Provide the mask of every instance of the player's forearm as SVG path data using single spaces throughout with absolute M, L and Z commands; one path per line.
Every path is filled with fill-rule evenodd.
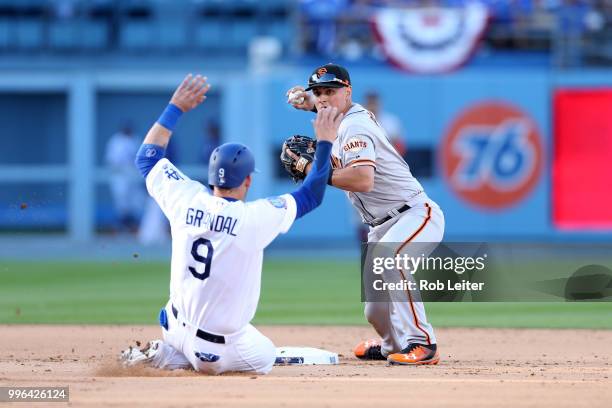
M 321 204 L 326 187 L 326 183 L 330 169 L 330 165 L 329 161 L 332 144 L 329 142 L 323 141 L 318 144 L 314 162 L 311 170 L 305 179 L 301 187 L 292 194 L 296 201 L 297 207 L 296 219 L 313 210 Z
M 358 192 L 368 192 L 373 189 L 374 181 L 374 168 L 370 166 L 358 166 L 354 167 L 349 167 L 333 170 L 331 177 L 330 184 L 345 191 Z
M 173 133 L 161 125 L 156 122 L 150 129 L 144 139 L 142 144 L 151 144 L 160 146 L 166 148 L 168 144 L 172 134 Z
M 154 144 L 166 148 L 173 132 L 183 112 L 180 108 L 172 103 L 169 103 L 156 122 L 151 128 L 144 139 L 143 144 Z

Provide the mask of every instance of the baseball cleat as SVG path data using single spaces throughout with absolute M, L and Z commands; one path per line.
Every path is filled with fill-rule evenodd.
M 361 341 L 354 349 L 354 353 L 357 358 L 365 360 L 387 360 L 387 358 L 382 355 L 381 348 L 381 340 L 377 339 L 370 339 L 372 340 Z
M 157 353 L 161 340 L 153 340 L 148 343 L 145 347 L 141 349 L 137 347 L 133 347 L 131 346 L 127 349 L 122 351 L 119 359 L 123 364 L 125 366 L 134 366 L 134 365 L 150 363 L 153 359 Z
M 426 345 L 414 343 L 410 343 L 405 349 L 398 353 L 390 354 L 387 359 L 390 364 L 409 365 L 434 365 L 439 363 L 439 356 L 436 344 Z

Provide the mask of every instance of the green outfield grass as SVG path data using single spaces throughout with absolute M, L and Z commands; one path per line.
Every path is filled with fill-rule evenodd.
M 135 259 L 129 262 L 87 263 L 47 262 L 43 263 L 0 263 L 0 323 L 87 323 L 156 324 L 159 309 L 167 299 L 169 280 L 169 265 L 165 263 L 148 263 Z M 255 324 L 318 324 L 341 325 L 366 324 L 360 299 L 359 268 L 358 263 L 319 261 L 314 262 L 273 260 L 265 263 L 260 303 L 255 320 Z M 591 328 L 612 329 L 612 303 L 431 303 L 427 305 L 430 319 L 435 326 L 492 327 Z

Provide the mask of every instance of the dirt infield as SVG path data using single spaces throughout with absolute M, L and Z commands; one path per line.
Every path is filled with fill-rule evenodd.
M 380 407 L 403 406 L 424 408 L 437 406 L 500 407 L 534 406 L 541 407 L 609 407 L 612 403 L 612 331 L 572 330 L 439 329 L 437 333 L 442 359 L 440 365 L 416 367 L 389 366 L 384 362 L 361 362 L 351 355 L 352 346 L 358 339 L 373 337 L 372 329 L 364 327 L 259 327 L 278 345 L 313 346 L 339 352 L 342 364 L 334 366 L 275 367 L 268 376 L 238 374 L 210 377 L 187 371 L 164 372 L 152 369 L 123 369 L 113 361 L 117 353 L 131 342 L 159 338 L 158 327 L 142 326 L 42 326 L 0 326 L 0 386 L 70 386 L 70 406 L 114 406 L 275 407 Z M 46 404 L 56 407 L 67 404 Z

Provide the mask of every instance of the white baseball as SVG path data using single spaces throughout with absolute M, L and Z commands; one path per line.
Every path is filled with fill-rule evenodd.
M 304 103 L 304 97 L 298 95 L 302 92 L 300 91 L 293 91 L 295 92 L 291 92 L 288 97 L 288 102 L 295 105 L 300 105 Z

